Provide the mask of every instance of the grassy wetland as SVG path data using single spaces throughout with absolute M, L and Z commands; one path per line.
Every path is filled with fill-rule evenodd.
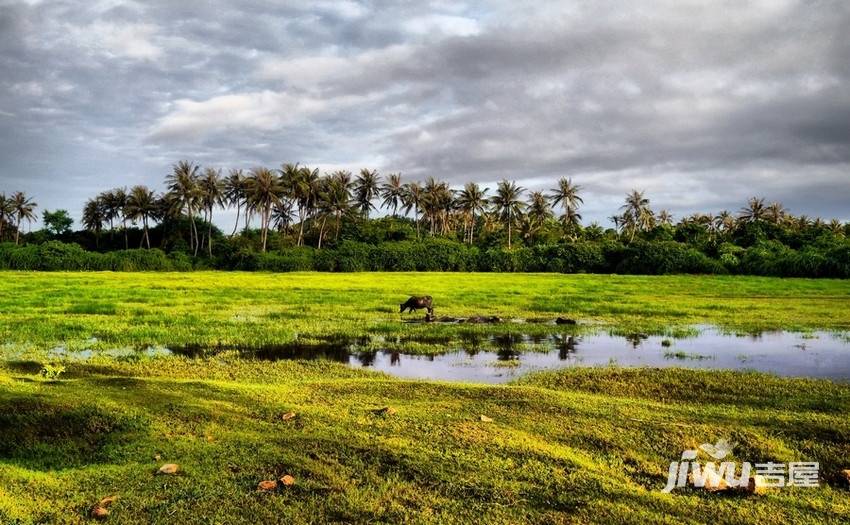
M 847 480 L 841 470 L 850 468 L 850 384 L 740 372 L 612 367 L 573 368 L 527 375 L 505 385 L 410 381 L 326 361 L 245 359 L 235 348 L 328 338 L 370 337 L 420 353 L 439 353 L 467 331 L 497 332 L 612 331 L 666 334 L 673 339 L 708 324 L 739 334 L 778 329 L 845 333 L 849 328 L 850 281 L 696 276 L 638 277 L 608 275 L 387 273 L 328 274 L 192 273 L 3 273 L 0 280 L 0 443 L 0 523 L 87 523 L 100 500 L 117 495 L 105 520 L 114 523 L 660 523 L 842 523 L 850 520 Z M 687 488 L 664 494 L 668 466 L 685 450 L 723 438 L 735 443 L 733 460 L 753 462 L 818 461 L 821 470 L 818 488 L 786 487 L 758 495 Z M 437 316 L 496 315 L 505 322 L 490 325 L 404 323 L 397 306 L 411 294 L 432 294 Z M 184 345 L 221 349 L 197 356 L 109 356 L 112 348 Z M 579 321 L 577 328 L 511 320 L 550 320 L 561 315 Z M 290 475 L 295 482 L 263 493 L 257 483 Z M 60 346 L 67 352 L 49 364 L 63 369 L 52 375 L 45 371 L 47 351 Z M 156 475 L 167 462 L 180 465 L 175 475 Z M 72 359 L 73 353 L 93 350 L 86 359 Z
M 581 327 L 623 332 L 688 333 L 695 325 L 708 324 L 743 333 L 771 330 L 849 330 L 850 281 L 716 276 L 643 276 L 470 273 L 355 273 L 345 274 L 299 273 L 278 274 L 227 272 L 151 273 L 72 273 L 4 272 L 0 281 L 0 341 L 40 349 L 61 344 L 70 349 L 149 345 L 255 346 L 284 343 L 296 339 L 379 336 L 408 340 L 409 350 L 439 351 L 444 341 L 465 332 L 484 329 L 478 325 L 408 324 L 403 321 L 421 319 L 424 313 L 399 315 L 399 304 L 412 294 L 432 295 L 437 316 L 495 315 L 507 322 L 486 326 L 486 331 L 551 331 L 553 327 L 540 323 L 510 323 L 511 319 L 545 321 L 561 316 L 577 320 Z

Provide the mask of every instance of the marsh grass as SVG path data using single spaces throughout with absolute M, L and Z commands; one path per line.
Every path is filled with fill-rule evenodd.
M 0 342 L 49 348 L 61 344 L 70 350 L 148 345 L 256 346 L 281 344 L 301 339 L 382 337 L 391 344 L 403 344 L 429 354 L 475 335 L 577 333 L 602 329 L 618 335 L 659 334 L 674 338 L 693 335 L 700 325 L 711 324 L 732 332 L 749 333 L 775 329 L 798 330 L 827 329 L 841 331 L 850 329 L 846 308 L 850 301 L 850 281 L 706 276 L 633 276 L 599 275 L 432 273 L 297 273 L 275 274 L 227 272 L 160 273 L 48 273 L 0 272 Z M 438 315 L 466 317 L 478 314 L 500 316 L 507 322 L 491 325 L 405 323 L 420 316 L 398 314 L 398 304 L 411 295 L 432 294 Z M 550 321 L 559 315 L 580 320 L 579 327 L 553 326 Z M 532 321 L 515 324 L 514 319 Z

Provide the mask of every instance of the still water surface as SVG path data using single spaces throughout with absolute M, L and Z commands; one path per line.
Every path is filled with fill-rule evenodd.
M 754 370 L 788 376 L 850 380 L 850 335 L 826 332 L 799 333 L 778 331 L 744 336 L 725 333 L 713 328 L 702 328 L 697 336 L 676 339 L 638 334 L 624 336 L 599 333 L 588 335 L 571 335 L 564 333 L 531 336 L 512 334 L 463 339 L 440 355 L 425 356 L 387 350 L 363 350 L 370 340 L 354 340 L 307 344 L 295 343 L 240 350 L 247 358 L 271 360 L 290 359 L 326 359 L 344 363 L 352 367 L 382 371 L 397 377 L 436 380 L 493 383 L 503 383 L 530 372 L 580 366 L 677 367 L 709 369 Z M 145 355 L 152 356 L 176 353 L 187 355 L 210 355 L 222 349 L 189 348 L 173 349 L 151 347 L 143 350 L 120 350 L 97 352 L 118 358 Z M 93 355 L 93 351 L 67 352 L 60 348 L 53 351 L 55 357 L 85 359 Z

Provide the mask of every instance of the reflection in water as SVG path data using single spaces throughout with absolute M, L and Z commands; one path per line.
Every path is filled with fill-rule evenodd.
M 497 357 L 499 361 L 509 361 L 519 357 L 520 353 L 516 346 L 523 342 L 524 338 L 522 335 L 514 334 L 506 334 L 502 335 L 493 336 L 492 341 L 497 348 Z
M 850 339 L 845 335 L 822 332 L 803 334 L 776 332 L 736 336 L 708 328 L 696 336 L 679 339 L 636 333 L 620 336 L 603 333 L 579 336 L 562 332 L 546 335 L 497 334 L 489 335 L 473 332 L 463 334 L 458 343 L 442 337 L 432 339 L 442 341 L 450 350 L 444 354 L 425 356 L 405 354 L 395 350 L 373 350 L 381 341 L 367 338 L 349 339 L 325 339 L 318 342 L 300 342 L 256 348 L 223 347 L 207 348 L 192 346 L 171 349 L 175 353 L 192 356 L 210 355 L 223 350 L 237 350 L 248 358 L 269 359 L 326 359 L 346 363 L 354 367 L 367 367 L 401 377 L 482 382 L 505 382 L 530 371 L 575 366 L 592 366 L 603 365 L 701 368 L 755 370 L 790 376 L 820 377 L 850 381 Z M 511 362 L 509 368 L 498 363 Z
M 558 352 L 558 356 L 560 360 L 567 360 L 571 355 L 576 353 L 577 350 L 578 340 L 575 336 L 569 335 L 554 335 L 554 345 Z
M 644 340 L 648 339 L 649 336 L 646 334 L 638 333 L 634 333 L 625 336 L 625 339 L 631 344 L 634 349 L 638 348 Z

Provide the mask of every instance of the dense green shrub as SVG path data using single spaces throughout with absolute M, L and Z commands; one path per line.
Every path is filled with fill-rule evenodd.
M 158 249 L 121 250 L 103 253 L 87 251 L 77 244 L 55 241 L 17 246 L 11 243 L 0 243 L 0 269 L 54 271 L 186 271 L 204 269 L 287 272 L 292 271 L 449 271 L 599 273 L 662 274 L 679 273 L 750 274 L 770 276 L 829 277 L 850 278 L 850 241 L 841 237 L 821 235 L 797 251 L 777 240 L 759 240 L 747 248 L 728 242 L 712 244 L 711 257 L 690 244 L 674 241 L 652 241 L 640 240 L 627 244 L 606 236 L 598 240 L 540 244 L 533 247 L 517 246 L 512 249 L 495 247 L 484 250 L 454 240 L 439 238 L 382 242 L 376 245 L 348 240 L 328 248 L 289 247 L 260 254 L 247 246 L 224 239 L 215 258 L 194 257 L 178 251 L 168 254 Z
M 527 272 L 532 265 L 533 256 L 531 249 L 521 247 L 511 249 L 493 248 L 480 253 L 478 267 L 479 271 L 502 272 Z
M 31 245 L 17 246 L 7 243 L 0 245 L 0 268 L 19 270 L 42 271 L 155 271 L 192 270 L 191 262 L 179 262 L 179 255 L 168 256 L 160 249 L 142 250 L 126 250 L 104 253 L 86 251 L 77 244 L 49 241 L 40 245 Z
M 169 271 L 174 269 L 173 262 L 162 250 L 156 249 L 147 250 L 137 249 L 132 250 L 124 250 L 107 253 L 102 255 L 106 264 L 103 269 L 117 271 Z
M 682 243 L 672 241 L 652 242 L 639 241 L 633 243 L 626 248 L 624 257 L 617 267 L 617 273 L 642 274 L 665 274 L 680 273 L 723 274 L 727 273 L 725 267 L 716 260 L 710 258 L 701 252 Z
M 579 241 L 574 243 L 565 243 L 534 246 L 532 250 L 531 260 L 527 271 L 571 273 L 594 272 L 604 272 L 607 267 L 603 243 Z
M 313 248 L 301 247 L 289 248 L 281 252 L 262 253 L 256 258 L 257 265 L 256 269 L 266 271 L 279 272 L 302 271 L 310 271 L 314 269 L 313 255 L 315 251 Z

